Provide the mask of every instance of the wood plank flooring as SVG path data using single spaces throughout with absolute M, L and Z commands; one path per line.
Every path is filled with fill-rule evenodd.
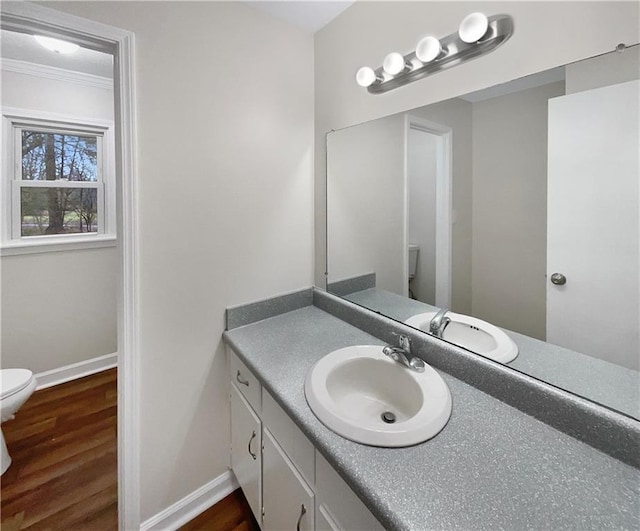
M 2 531 L 29 529 L 101 531 L 117 529 L 117 379 L 116 368 L 37 392 L 17 411 L 16 418 L 1 425 L 13 463 L 1 479 L 0 495 Z
M 117 377 L 116 368 L 37 392 L 21 407 L 14 419 L 1 424 L 13 463 L 1 478 L 1 531 L 34 530 L 51 530 L 106 531 L 117 530 Z M 182 531 L 260 531 L 242 491 L 237 490 L 183 527 Z
M 184 526 L 180 528 L 180 531 L 261 531 L 240 488 L 228 496 Z

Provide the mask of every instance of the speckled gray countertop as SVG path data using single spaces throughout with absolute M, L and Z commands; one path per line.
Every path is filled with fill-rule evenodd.
M 519 354 L 508 366 L 579 395 L 640 419 L 640 379 L 638 371 L 629 369 L 509 330 L 503 329 L 514 341 L 518 346 Z M 402 322 L 416 314 L 438 310 L 436 307 L 377 288 L 371 288 L 342 296 L 348 300 Z
M 317 360 L 335 349 L 354 344 L 382 344 L 378 339 L 313 306 L 309 306 L 225 332 L 224 337 L 266 388 L 387 529 L 416 531 L 430 529 L 577 529 L 622 529 L 635 530 L 640 528 L 640 471 L 593 448 L 440 371 L 453 396 L 453 415 L 444 430 L 430 441 L 409 448 L 391 449 L 370 447 L 346 440 L 326 428 L 309 409 L 304 396 L 304 381 L 307 372 Z

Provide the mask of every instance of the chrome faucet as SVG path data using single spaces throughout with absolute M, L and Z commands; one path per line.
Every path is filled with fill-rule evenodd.
M 444 315 L 450 310 L 444 308 L 439 310 L 435 316 L 431 320 L 429 326 L 429 331 L 433 336 L 441 337 L 448 324 L 452 320 Z
M 411 357 L 411 350 L 409 338 L 400 334 L 399 339 L 400 346 L 386 345 L 383 349 L 383 353 L 395 361 L 416 372 L 424 372 L 425 368 L 425 364 L 422 359 L 415 357 Z

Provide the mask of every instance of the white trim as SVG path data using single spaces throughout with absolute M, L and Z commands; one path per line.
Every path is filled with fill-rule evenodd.
M 37 382 L 36 390 L 40 390 L 107 370 L 117 366 L 118 353 L 112 353 L 47 371 L 35 374 Z
M 57 37 L 109 53 L 115 53 L 115 77 L 114 82 L 116 129 L 116 194 L 119 207 L 117 211 L 117 234 L 119 245 L 118 344 L 118 499 L 119 529 L 133 530 L 140 528 L 140 416 L 139 321 L 138 316 L 139 284 L 136 145 L 135 43 L 134 33 L 28 2 L 2 2 L 0 6 L 2 28 L 17 31 L 34 32 L 47 36 Z
M 228 470 L 216 478 L 142 523 L 139 531 L 148 531 L 163 530 L 172 531 L 177 529 L 189 522 L 203 512 L 217 503 L 237 489 L 239 485 L 232 471 Z
M 0 257 L 49 252 L 70 251 L 114 247 L 117 245 L 116 237 L 112 235 L 99 235 L 94 233 L 92 234 L 81 234 L 73 236 L 69 235 L 63 240 L 54 238 L 56 236 L 44 236 L 33 242 L 23 240 L 18 243 L 3 245 L 0 249 Z M 44 238 L 52 238 L 45 241 Z
M 72 83 L 76 85 L 86 86 L 103 89 L 113 90 L 113 79 L 106 77 L 55 67 L 18 60 L 3 58 L 1 64 L 2 71 L 15 73 L 59 81 Z
M 435 305 L 441 308 L 450 308 L 451 304 L 452 280 L 452 184 L 453 177 L 452 170 L 452 138 L 453 132 L 450 127 L 407 114 L 405 114 L 405 158 L 404 171 L 405 193 L 405 249 L 408 249 L 408 171 L 407 167 L 408 147 L 408 134 L 410 129 L 426 132 L 437 136 L 436 151 L 436 196 L 435 200 L 436 208 L 436 263 L 435 267 L 436 271 Z M 405 263 L 403 270 L 405 275 L 404 284 L 408 287 L 408 263 Z M 408 251 L 405 257 L 408 261 Z

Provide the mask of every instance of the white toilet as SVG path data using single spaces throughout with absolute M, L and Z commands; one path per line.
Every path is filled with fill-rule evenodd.
M 409 267 L 409 280 L 413 280 L 416 276 L 417 270 L 417 263 L 419 250 L 419 246 L 415 244 L 408 244 L 408 251 L 409 259 L 408 263 Z
M 19 408 L 24 404 L 34 391 L 37 385 L 36 379 L 31 371 L 27 369 L 0 369 L 0 406 L 1 422 L 12 419 Z M 11 463 L 11 458 L 9 455 L 5 441 L 4 435 L 2 432 L 1 453 L 1 474 L 5 473 Z

